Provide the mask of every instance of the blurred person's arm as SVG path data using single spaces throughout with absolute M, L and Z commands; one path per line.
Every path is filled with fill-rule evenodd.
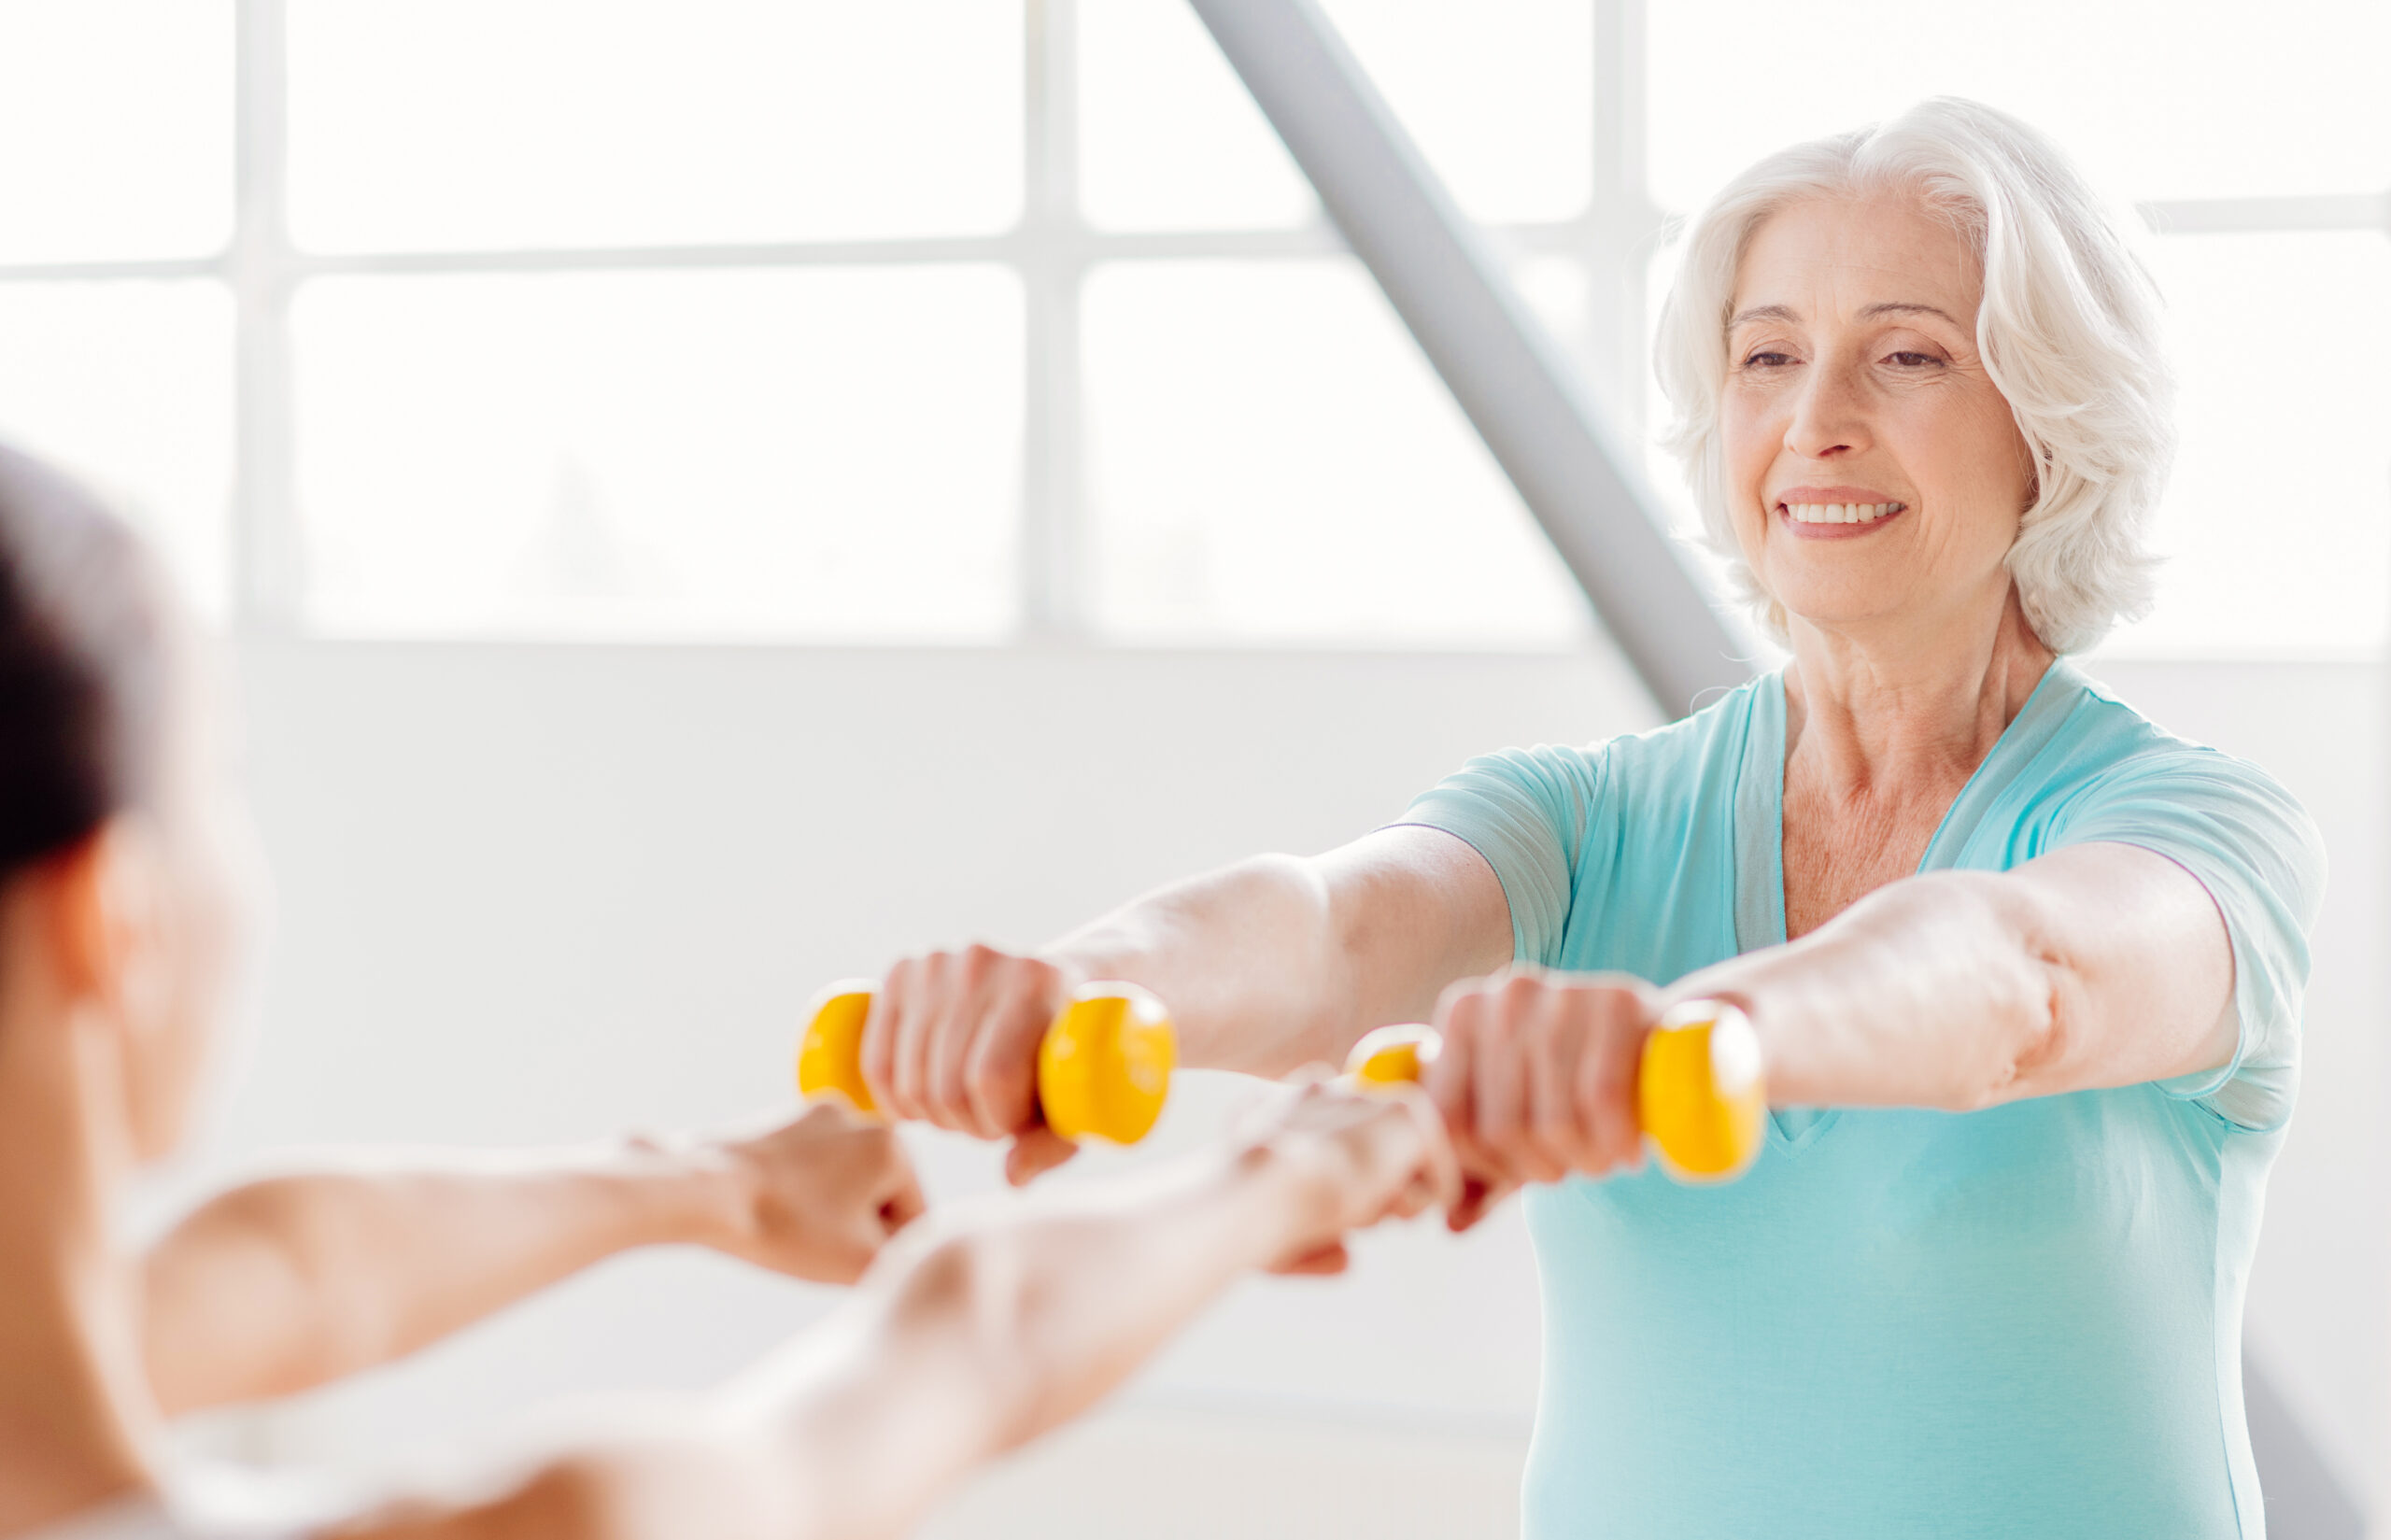
M 1451 1199 L 1457 1178 L 1434 1113 L 1416 1092 L 1373 1096 L 1315 1085 L 1280 1103 L 1251 1136 L 1119 1182 L 996 1202 L 963 1219 L 937 1222 L 894 1245 L 851 1305 L 713 1402 L 675 1411 L 668 1429 L 630 1427 L 539 1462 L 505 1495 L 474 1507 L 402 1509 L 338 1533 L 347 1540 L 678 1540 L 696 1533 L 728 1540 L 868 1540 L 902 1533 L 967 1472 L 1086 1409 L 1238 1276 L 1250 1269 L 1316 1270 L 1340 1263 L 1347 1232 Z
M 340 1152 L 328 1166 L 248 1181 L 204 1204 L 152 1247 L 146 1263 L 147 1353 L 153 1387 L 166 1412 L 295 1392 L 405 1355 L 615 1253 L 652 1244 L 700 1244 L 794 1277 L 844 1283 L 860 1276 L 888 1236 L 922 1211 L 921 1191 L 892 1132 L 818 1106 L 757 1137 L 663 1142 L 637 1138 L 583 1149 L 502 1152 L 420 1151 Z

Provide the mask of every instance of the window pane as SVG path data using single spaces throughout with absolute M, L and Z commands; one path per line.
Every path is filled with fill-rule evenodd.
M 1436 170 L 1472 218 L 1494 223 L 1568 219 L 1583 211 L 1592 195 L 1593 7 L 1589 0 L 1477 0 L 1464 7 L 1444 0 L 1324 0 L 1324 8 Z
M 334 629 L 937 639 L 992 638 L 1012 624 L 1022 411 L 1023 319 L 1018 280 L 993 267 L 927 267 L 875 270 L 339 279 L 310 285 L 296 304 L 301 492 L 310 551 L 313 615 Z
M 1581 211 L 1591 195 L 1592 7 L 1583 0 L 1484 0 L 1463 10 L 1440 0 L 1332 0 L 1325 9 L 1429 161 L 1472 218 L 1493 221 L 1563 219 Z M 1112 229 L 1193 229 L 1288 225 L 1312 217 L 1318 203 L 1266 120 L 1185 0 L 1082 0 L 1080 8 L 1081 192 L 1089 221 Z
M 2370 191 L 2391 183 L 2391 93 L 2382 83 L 2383 60 L 2391 54 L 2391 6 L 2334 0 L 2287 0 L 2255 10 L 2242 0 L 2183 0 L 2087 4 L 2082 0 L 1982 0 L 1928 5 L 1896 0 L 1654 0 L 1648 15 L 1652 186 L 1663 206 L 1688 210 L 1753 159 L 1795 141 L 1875 120 L 1924 96 L 1957 92 L 2016 112 L 2054 135 L 2116 195 L 2149 198 Z
M 1077 9 L 1081 202 L 1089 222 L 1111 229 L 1196 229 L 1283 226 L 1301 222 L 1317 213 L 1318 203 L 1302 175 L 1186 0 L 1081 0 Z
M 1097 620 L 1103 630 L 1121 638 L 1484 645 L 1565 645 L 1589 634 L 1588 614 L 1572 582 L 1476 435 L 1357 262 L 1341 259 L 1281 262 L 1188 261 L 1110 265 L 1092 274 L 1083 299 Z
M 230 236 L 233 209 L 232 6 L 221 0 L 0 0 L 0 261 L 33 261 L 197 256 L 219 249 Z
M 2181 651 L 2380 647 L 2391 626 L 2391 383 L 2380 361 L 2391 353 L 2391 243 L 2373 233 L 2178 236 L 2152 242 L 2154 266 L 2168 295 L 2181 383 L 2181 445 L 2156 540 L 2172 558 L 2159 575 L 2159 602 L 2151 619 L 2116 639 L 2120 649 Z
M 980 233 L 1010 227 L 1021 204 L 1023 23 L 1019 0 L 894 0 L 867 6 L 815 0 L 629 0 L 597 6 L 557 0 L 290 0 L 291 220 L 302 245 L 341 250 L 836 238 Z
M 233 461 L 233 323 L 229 295 L 213 280 L 0 284 L 0 437 L 90 481 L 157 541 L 180 583 L 205 616 L 221 620 L 229 610 Z

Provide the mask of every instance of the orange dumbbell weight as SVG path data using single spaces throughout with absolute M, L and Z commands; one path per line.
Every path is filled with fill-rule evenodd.
M 1154 996 L 1136 984 L 1108 981 L 1082 986 L 1049 1026 L 1040 1047 L 1037 1079 L 1040 1104 L 1048 1127 L 1074 1143 L 1093 1135 L 1124 1145 L 1144 1138 L 1160 1115 L 1175 1064 L 1175 1034 L 1167 1011 Z M 861 1111 L 878 1110 L 860 1069 L 861 1038 L 871 1008 L 873 985 L 868 981 L 845 981 L 819 993 L 798 1054 L 796 1071 L 800 1095 L 841 1094 Z
M 1636 1112 L 1645 1138 L 1663 1170 L 1681 1182 L 1720 1182 L 1738 1177 L 1755 1160 L 1764 1134 L 1767 1107 L 1758 1039 L 1742 1010 L 1721 1000 L 1683 1002 L 1667 1012 L 1646 1038 L 1638 1071 Z M 1357 1042 L 1346 1064 L 1347 1073 L 1365 1085 L 1418 1081 L 1442 1044 L 1433 1027 L 1409 1024 L 1379 1028 Z

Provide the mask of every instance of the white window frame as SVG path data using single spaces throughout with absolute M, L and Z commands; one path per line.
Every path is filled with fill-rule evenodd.
M 1026 299 L 1026 394 L 1018 641 L 1050 644 L 1091 640 L 1085 597 L 1088 545 L 1079 328 L 1082 279 L 1100 261 L 1198 258 L 1298 259 L 1342 253 L 1345 245 L 1322 219 L 1290 228 L 1124 233 L 1092 229 L 1078 213 L 1076 0 L 1025 0 L 1025 185 L 1020 224 L 997 235 L 905 239 L 344 254 L 304 252 L 291 241 L 288 217 L 285 0 L 235 0 L 235 223 L 229 244 L 215 256 L 173 260 L 0 264 L 0 282 L 212 277 L 225 284 L 236 307 L 231 621 L 241 631 L 292 635 L 305 630 L 306 562 L 297 504 L 290 319 L 291 298 L 306 280 L 325 276 L 773 268 L 989 261 L 1015 271 Z M 1643 440 L 1647 264 L 1669 219 L 1650 199 L 1646 177 L 1646 0 L 1586 0 L 1593 14 L 1593 179 L 1589 205 L 1569 219 L 1495 227 L 1501 244 L 1521 254 L 1566 256 L 1584 263 L 1590 284 L 1586 335 L 1566 340 L 1602 369 L 1601 392 L 1633 443 Z M 2377 232 L 2391 235 L 2391 191 L 2359 195 L 2182 200 L 2140 205 L 2158 233 Z

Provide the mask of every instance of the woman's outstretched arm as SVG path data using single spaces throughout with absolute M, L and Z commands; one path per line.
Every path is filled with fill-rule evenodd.
M 1510 1185 L 1634 1166 L 1642 1157 L 1634 1098 L 1638 1060 L 1648 1031 L 1675 1001 L 1724 998 L 1744 1010 L 1759 1037 L 1769 1100 L 1791 1106 L 1904 1106 L 1967 1111 L 2029 1096 L 2154 1081 L 2224 1067 L 2235 1054 L 2234 959 L 2224 918 L 2199 879 L 2169 858 L 2135 845 L 2094 841 L 2066 848 L 2003 872 L 1954 871 L 1919 875 L 1881 887 L 1804 938 L 1734 957 L 1661 987 L 1627 976 L 1510 969 L 1453 986 L 1436 1010 L 1444 1049 L 1425 1076 L 1465 1166 L 1496 1198 Z
M 909 956 L 888 970 L 864 1039 L 864 1071 L 878 1102 L 897 1114 L 987 1137 L 1021 1137 L 1011 1169 L 1021 1180 L 1069 1152 L 1039 1127 L 1034 1086 L 1039 1040 L 1075 987 L 1088 980 L 1121 979 L 1145 985 L 1170 1007 L 1184 1063 L 1278 1077 L 1308 1063 L 1338 1063 L 1356 1038 L 1379 1024 L 1424 1018 L 1448 981 L 1497 968 L 1512 954 L 1509 909 L 1493 869 L 1464 841 L 1433 828 L 1390 827 L 1317 857 L 1262 855 L 1153 891 L 1028 954 L 979 947 Z
M 295 1392 L 405 1355 L 600 1260 L 635 1246 L 701 1244 L 790 1275 L 843 1284 L 859 1277 L 888 1236 L 922 1211 L 921 1191 L 892 1132 L 825 1105 L 758 1136 L 669 1141 L 635 1139 L 582 1149 L 515 1151 L 348 1151 L 239 1186 L 204 1204 L 163 1237 L 145 1259 L 146 1349 L 153 1388 L 167 1412 Z
M 1315 1083 L 1280 1101 L 1249 1135 L 1159 1169 L 1113 1183 L 1014 1198 L 927 1224 L 892 1246 L 850 1305 L 667 1434 L 628 1427 L 537 1462 L 505 1496 L 464 1509 L 397 1511 L 338 1533 L 351 1540 L 650 1540 L 701 1534 L 736 1540 L 871 1540 L 901 1533 L 970 1469 L 1078 1414 L 1118 1383 L 1238 1275 L 1255 1268 L 1313 1268 L 1351 1230 L 1451 1200 L 1457 1179 L 1434 1112 L 1417 1094 L 1364 1095 Z
M 1671 996 L 1719 996 L 1745 1006 L 1762 1039 L 1772 1099 L 1792 1105 L 1903 1105 L 1965 1111 L 2029 1096 L 2172 1078 L 2224 1067 L 2235 1054 L 2234 957 L 2223 916 L 2198 879 L 2168 857 L 2126 843 L 2088 843 L 2066 848 L 2003 872 L 1950 871 L 1920 875 L 1881 888 L 1799 941 L 1746 954 L 1688 977 L 1669 991 Z

